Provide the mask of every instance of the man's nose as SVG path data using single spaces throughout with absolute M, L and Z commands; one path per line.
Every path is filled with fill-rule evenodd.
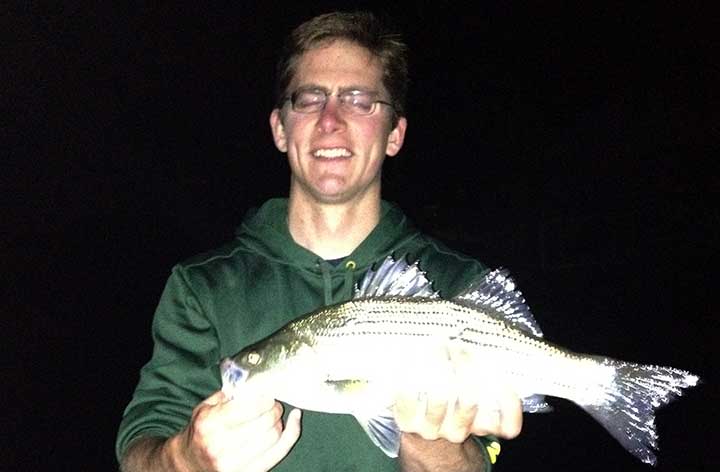
M 331 133 L 344 128 L 345 124 L 345 120 L 341 109 L 341 105 L 339 101 L 336 97 L 328 97 L 328 99 L 320 113 L 318 120 L 318 126 L 320 130 L 327 133 Z

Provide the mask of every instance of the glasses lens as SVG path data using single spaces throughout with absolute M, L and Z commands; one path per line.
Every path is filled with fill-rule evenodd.
M 298 112 L 305 113 L 312 113 L 322 109 L 327 99 L 327 96 L 324 92 L 315 90 L 301 90 L 294 93 L 291 98 L 293 109 Z
M 375 104 L 379 102 L 376 98 L 377 93 L 365 91 L 352 90 L 339 94 L 338 99 L 340 108 L 347 113 L 358 115 L 367 115 L 372 114 L 375 108 Z M 302 113 L 315 113 L 320 111 L 324 108 L 329 96 L 324 90 L 314 89 L 302 89 L 294 92 L 290 98 L 293 110 Z
M 342 95 L 340 98 L 343 105 L 354 114 L 365 115 L 372 113 L 375 103 L 374 94 L 360 91 L 353 91 Z

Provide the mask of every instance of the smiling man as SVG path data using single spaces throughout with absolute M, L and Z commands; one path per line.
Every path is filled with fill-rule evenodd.
M 378 59 L 362 46 L 345 40 L 326 41 L 305 52 L 297 62 L 295 74 L 289 86 L 291 92 L 271 115 L 271 125 L 276 146 L 287 155 L 291 170 L 289 209 L 290 232 L 298 243 L 326 259 L 336 259 L 350 254 L 377 224 L 380 216 L 381 167 L 385 156 L 395 156 L 402 146 L 406 127 L 405 117 L 397 119 L 382 81 L 383 70 Z
M 489 469 L 499 447 L 492 436 L 513 437 L 521 430 L 522 414 L 519 398 L 491 382 L 478 394 L 448 390 L 448 385 L 438 385 L 436 390 L 401 392 L 394 406 L 395 419 L 402 432 L 398 459 L 391 458 L 375 447 L 352 417 L 314 412 L 293 410 L 283 418 L 283 405 L 258 393 L 228 400 L 220 390 L 219 360 L 266 336 L 293 319 L 319 307 L 350 299 L 353 286 L 372 265 L 390 255 L 417 260 L 444 297 L 452 296 L 486 268 L 480 263 L 453 251 L 416 230 L 397 207 L 381 199 L 381 172 L 384 159 L 401 151 L 407 125 L 404 103 L 407 87 L 406 46 L 369 13 L 333 13 L 311 19 L 292 32 L 279 63 L 276 108 L 271 112 L 270 123 L 276 148 L 287 155 L 291 171 L 289 199 L 272 199 L 245 219 L 231 244 L 183 262 L 173 269 L 153 322 L 154 350 L 125 413 L 118 435 L 117 452 L 123 471 L 262 471 L 266 470 L 391 471 L 480 471 Z

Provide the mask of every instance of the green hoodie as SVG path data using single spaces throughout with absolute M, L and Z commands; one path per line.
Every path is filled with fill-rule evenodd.
M 418 232 L 396 206 L 383 201 L 380 223 L 355 250 L 338 264 L 331 264 L 294 242 L 287 227 L 287 199 L 273 199 L 245 218 L 232 242 L 216 250 L 194 257 L 174 267 L 157 308 L 152 327 L 154 349 L 151 360 L 141 369 L 139 382 L 120 425 L 116 445 L 116 455 L 120 458 L 130 441 L 142 435 L 170 437 L 185 427 L 195 406 L 221 387 L 219 360 L 265 337 L 297 317 L 320 307 L 350 299 L 354 285 L 372 265 L 390 255 L 418 261 L 443 297 L 452 296 L 466 286 L 472 278 L 485 271 L 485 267 L 476 261 L 448 249 L 436 241 Z M 373 444 L 353 417 L 305 411 L 303 417 L 301 438 L 290 453 L 274 470 L 307 471 L 397 471 L 397 461 L 386 456 Z M 486 453 L 486 471 L 491 467 Z

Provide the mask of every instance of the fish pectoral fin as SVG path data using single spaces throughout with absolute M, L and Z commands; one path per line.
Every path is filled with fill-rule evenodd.
M 374 416 L 365 416 L 361 414 L 355 414 L 356 418 L 372 441 L 377 446 L 388 456 L 394 458 L 398 457 L 400 445 L 400 439 L 401 433 L 390 410 Z

